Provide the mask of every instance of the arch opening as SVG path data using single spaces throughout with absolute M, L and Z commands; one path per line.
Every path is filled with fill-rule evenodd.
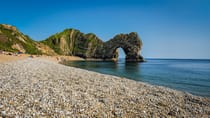
M 114 60 L 117 61 L 121 60 L 125 61 L 126 57 L 126 53 L 124 49 L 120 47 L 119 47 L 117 48 L 116 48 L 114 52 L 115 52 L 113 56 Z
M 118 55 L 119 53 L 118 59 L 121 59 L 125 60 L 126 56 L 126 54 L 123 48 L 119 47 L 118 50 Z

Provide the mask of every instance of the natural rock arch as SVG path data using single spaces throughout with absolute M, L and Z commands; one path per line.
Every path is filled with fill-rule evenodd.
M 110 60 L 108 59 L 114 60 L 118 60 L 119 54 L 120 53 L 116 50 L 119 48 L 122 48 L 124 51 L 126 55 L 126 61 L 132 61 L 136 62 L 141 61 L 139 62 L 144 61 L 143 57 L 140 54 L 141 49 L 142 45 L 142 42 L 137 33 L 133 32 L 129 34 L 121 34 L 117 35 L 112 39 L 104 43 L 104 54 L 103 58 L 106 60 Z
M 93 33 L 85 34 L 79 31 L 80 30 L 71 29 L 67 29 L 62 32 L 49 37 L 49 38 L 41 42 L 51 47 L 57 54 L 64 55 L 69 55 L 78 56 L 87 59 L 92 60 L 96 59 L 105 61 L 118 60 L 119 52 L 116 50 L 121 47 L 124 51 L 126 55 L 126 61 L 139 62 L 145 61 L 144 60 L 140 53 L 142 45 L 142 42 L 140 38 L 136 32 L 132 32 L 128 34 L 121 34 L 117 35 L 113 38 L 110 40 L 106 42 L 104 42 L 100 39 L 94 34 Z

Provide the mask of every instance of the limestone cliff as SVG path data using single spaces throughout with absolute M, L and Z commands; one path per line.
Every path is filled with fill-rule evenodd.
M 137 33 L 133 32 L 129 34 L 121 34 L 117 35 L 112 39 L 106 42 L 104 42 L 98 38 L 95 34 L 92 33 L 86 34 L 83 33 L 78 30 L 72 29 L 67 29 L 62 32 L 51 36 L 47 39 L 41 42 L 43 43 L 50 46 L 51 48 L 55 50 L 56 53 L 63 55 L 72 55 L 82 57 L 87 59 L 89 58 L 102 59 L 106 61 L 113 60 L 118 60 L 119 53 L 118 52 L 118 48 L 122 48 L 125 52 L 126 56 L 126 61 L 132 61 L 139 62 L 144 61 L 143 57 L 140 54 L 141 49 L 142 45 L 142 42 L 140 38 Z
M 85 34 L 79 31 L 80 30 L 71 29 L 67 29 L 62 32 L 49 37 L 49 38 L 41 42 L 43 43 L 50 46 L 51 48 L 55 50 L 55 52 L 61 55 L 72 55 L 81 57 L 86 58 L 93 58 L 96 56 L 97 52 L 102 45 L 103 47 L 103 43 L 95 34 L 89 33 L 90 34 Z
M 103 53 L 103 58 L 106 59 L 113 59 L 117 60 L 119 55 L 117 49 L 121 47 L 124 51 L 126 55 L 126 61 L 144 61 L 143 57 L 140 55 L 142 46 L 142 41 L 136 32 L 132 32 L 128 34 L 121 34 L 117 35 L 112 39 L 104 43 L 104 49 L 102 50 L 106 51 Z

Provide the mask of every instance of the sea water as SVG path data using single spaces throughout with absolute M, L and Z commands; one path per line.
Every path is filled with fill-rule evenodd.
M 210 60 L 188 59 L 147 59 L 147 62 L 141 63 L 126 63 L 124 59 L 121 59 L 117 62 L 106 62 L 80 61 L 76 61 L 68 62 L 66 65 L 80 68 L 98 72 L 106 74 L 114 75 L 138 81 L 145 82 L 156 85 L 159 85 L 179 90 L 188 92 L 197 95 L 201 96 L 210 97 Z

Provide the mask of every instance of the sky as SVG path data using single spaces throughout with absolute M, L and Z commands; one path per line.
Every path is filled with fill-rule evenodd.
M 122 33 L 137 32 L 143 41 L 142 54 L 145 58 L 182 58 L 186 59 L 190 58 L 195 59 L 210 59 L 210 0 L 5 0 L 1 1 L 0 14 L 0 24 L 10 24 L 16 26 L 22 32 L 28 35 L 35 40 L 43 40 L 56 33 L 62 31 L 67 28 L 71 28 L 78 29 L 82 32 L 87 33 L 95 33 L 98 37 L 104 41 L 106 41 L 112 38 L 117 34 Z M 125 55 L 121 49 L 120 57 L 124 57 Z

